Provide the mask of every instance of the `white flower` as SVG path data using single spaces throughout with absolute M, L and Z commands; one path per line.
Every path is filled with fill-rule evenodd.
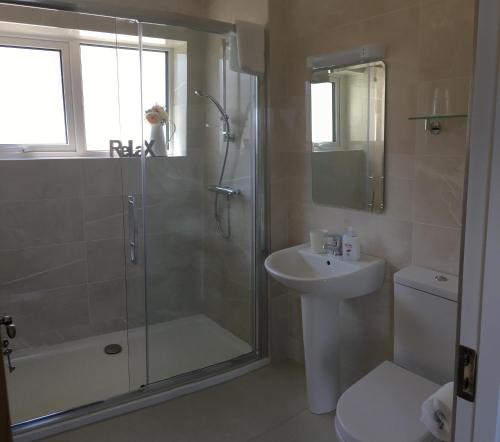
M 169 115 L 167 111 L 159 104 L 155 104 L 151 109 L 146 110 L 145 115 L 146 120 L 151 124 L 165 124 L 169 122 Z

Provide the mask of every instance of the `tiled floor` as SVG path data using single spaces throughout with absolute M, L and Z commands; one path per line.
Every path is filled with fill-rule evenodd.
M 227 383 L 126 415 L 89 426 L 45 440 L 47 442 L 157 442 L 303 442 L 336 442 L 333 419 L 333 415 L 313 416 L 307 409 L 303 366 L 288 362 L 267 367 Z

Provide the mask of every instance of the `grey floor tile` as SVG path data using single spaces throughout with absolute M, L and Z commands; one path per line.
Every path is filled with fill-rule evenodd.
M 261 439 L 269 432 L 283 438 L 288 434 L 302 435 L 303 439 L 293 439 L 293 442 L 335 441 L 332 418 L 314 416 L 305 411 L 307 406 L 303 366 L 293 363 L 282 363 L 270 366 L 229 382 L 152 407 L 89 426 L 45 440 L 48 442 L 80 442 L 87 441 L 158 442 L 162 441 L 175 442 L 245 442 L 250 440 L 283 442 L 287 439 Z M 306 434 L 310 430 L 313 438 L 307 439 Z M 293 428 L 302 427 L 301 433 Z M 327 427 L 329 430 L 329 439 L 326 438 Z
M 334 424 L 334 414 L 320 415 L 315 415 L 306 410 L 295 417 L 253 439 L 248 442 L 339 442 L 335 435 Z

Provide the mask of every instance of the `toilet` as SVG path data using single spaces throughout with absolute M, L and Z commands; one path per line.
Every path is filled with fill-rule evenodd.
M 422 403 L 443 384 L 452 380 L 454 376 L 458 284 L 458 277 L 415 266 L 409 266 L 394 274 L 394 362 L 385 361 L 344 392 L 337 403 L 335 426 L 338 439 L 342 442 L 396 442 L 437 441 L 420 421 Z

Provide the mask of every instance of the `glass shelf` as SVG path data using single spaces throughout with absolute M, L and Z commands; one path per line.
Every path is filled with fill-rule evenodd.
M 440 119 L 461 118 L 465 118 L 469 115 L 467 114 L 452 114 L 448 115 L 427 115 L 421 116 L 409 117 L 408 120 L 436 120 Z

